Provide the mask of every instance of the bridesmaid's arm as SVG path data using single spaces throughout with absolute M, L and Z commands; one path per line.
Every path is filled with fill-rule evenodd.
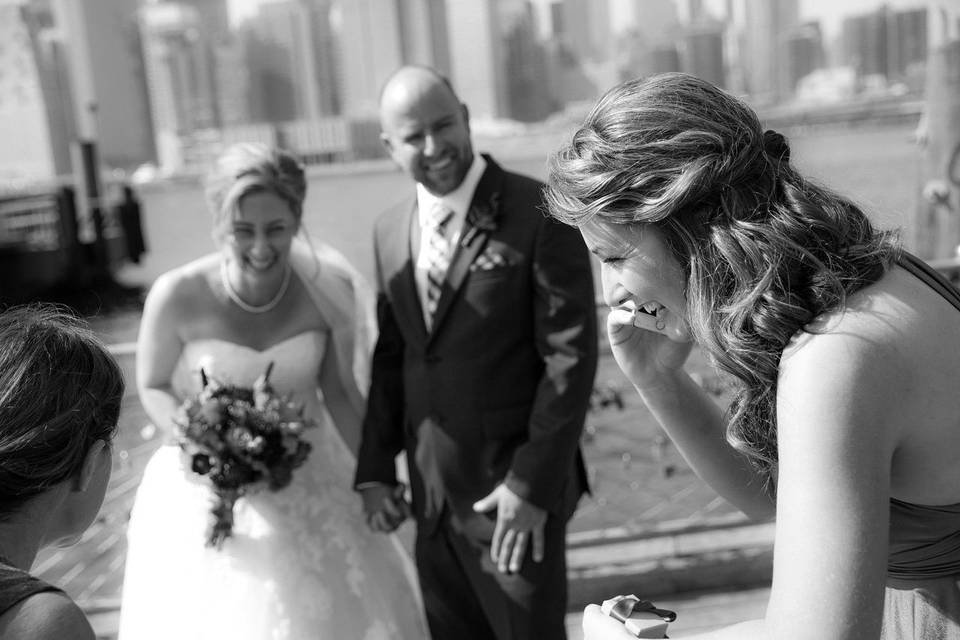
M 167 436 L 171 434 L 180 401 L 173 393 L 171 382 L 172 375 L 183 348 L 182 340 L 176 331 L 182 319 L 177 302 L 177 294 L 182 280 L 171 272 L 159 277 L 146 297 L 138 337 L 136 359 L 136 375 L 139 398 L 151 422 Z
M 325 403 L 337 429 L 345 443 L 355 458 L 359 449 L 363 411 L 363 396 L 350 375 L 346 381 L 340 374 L 341 369 L 336 348 L 328 348 L 325 353 L 319 375 L 319 385 L 324 397 Z

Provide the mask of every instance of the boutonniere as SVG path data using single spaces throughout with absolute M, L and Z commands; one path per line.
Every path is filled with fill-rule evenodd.
M 468 248 L 479 234 L 483 233 L 490 234 L 498 229 L 500 212 L 499 203 L 500 192 L 494 192 L 486 203 L 479 203 L 471 207 L 466 215 L 467 231 L 462 238 L 461 246 Z

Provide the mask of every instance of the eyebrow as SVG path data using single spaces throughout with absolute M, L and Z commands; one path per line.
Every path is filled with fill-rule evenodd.
M 231 224 L 235 227 L 253 227 L 257 225 L 252 222 L 240 220 L 234 220 Z M 289 221 L 277 218 L 279 219 L 270 220 L 262 224 L 268 227 L 270 226 L 283 225 L 287 225 Z

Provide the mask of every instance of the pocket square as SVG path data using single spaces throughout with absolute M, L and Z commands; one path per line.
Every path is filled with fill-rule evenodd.
M 508 266 L 508 261 L 504 255 L 498 252 L 492 250 L 488 247 L 485 251 L 475 258 L 474 262 L 470 265 L 470 271 L 487 271 Z

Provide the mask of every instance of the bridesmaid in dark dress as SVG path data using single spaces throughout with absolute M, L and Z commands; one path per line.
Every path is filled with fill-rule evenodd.
M 111 444 L 115 433 L 124 387 L 121 370 L 98 339 L 79 320 L 49 305 L 14 306 L 0 314 L 0 638 L 7 640 L 47 640 L 60 639 L 93 640 L 94 634 L 81 609 L 62 591 L 28 573 L 40 549 L 50 546 L 66 546 L 76 542 L 94 519 L 101 506 L 111 471 Z

